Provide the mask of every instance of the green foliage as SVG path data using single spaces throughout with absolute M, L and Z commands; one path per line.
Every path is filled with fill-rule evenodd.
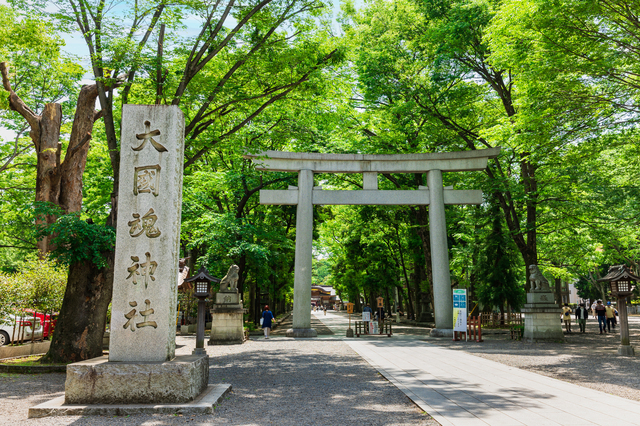
M 32 309 L 42 312 L 57 312 L 61 307 L 67 280 L 67 270 L 57 265 L 50 257 L 40 260 L 26 260 L 21 266 L 20 271 L 11 274 L 0 273 L 0 311 L 0 318 L 6 318 L 8 314 L 19 315 L 24 309 Z
M 34 203 L 33 211 L 36 220 L 42 220 L 49 216 L 57 216 L 55 222 L 51 224 L 36 225 L 36 239 L 48 236 L 52 237 L 51 242 L 55 247 L 51 253 L 52 257 L 62 264 L 69 265 L 88 260 L 92 262 L 99 268 L 107 266 L 105 254 L 114 250 L 115 244 L 115 230 L 110 227 L 87 222 L 81 219 L 79 213 L 62 214 L 62 210 L 57 206 L 47 203 Z
M 482 245 L 478 267 L 478 279 L 477 294 L 479 302 L 488 307 L 497 306 L 503 312 L 506 303 L 514 310 L 518 311 L 524 305 L 526 296 L 523 282 L 518 279 L 518 272 L 519 264 L 512 241 L 504 229 L 503 222 L 504 220 L 494 200 L 494 205 L 488 210 L 491 225 L 491 229 Z

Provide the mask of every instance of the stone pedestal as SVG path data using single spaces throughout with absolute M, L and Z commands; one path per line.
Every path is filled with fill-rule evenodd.
M 524 340 L 529 342 L 560 341 L 564 341 L 564 336 L 560 319 L 561 309 L 554 302 L 554 294 L 549 291 L 539 292 L 531 292 L 527 294 L 527 302 L 522 310 L 524 317 Z
M 286 332 L 286 337 L 302 338 L 306 338 L 317 337 L 317 332 L 315 329 L 311 328 L 304 329 L 300 328 L 291 328 L 293 329 L 288 329 Z
M 244 310 L 236 288 L 232 290 L 225 290 L 221 291 L 216 294 L 216 302 L 211 310 L 212 322 L 210 338 L 208 344 L 215 345 L 242 344 L 244 340 L 243 318 Z
M 65 404 L 144 404 L 177 403 L 192 401 L 207 387 L 209 376 L 209 356 L 176 356 L 172 361 L 160 362 L 109 362 L 106 356 L 67 365 L 67 376 L 65 386 Z
M 618 348 L 618 352 L 617 350 L 618 355 L 627 356 L 634 356 L 634 349 L 632 346 L 628 345 L 620 345 Z
M 433 337 L 452 337 L 453 335 L 453 328 L 449 329 L 443 329 L 435 328 L 430 331 L 430 336 Z

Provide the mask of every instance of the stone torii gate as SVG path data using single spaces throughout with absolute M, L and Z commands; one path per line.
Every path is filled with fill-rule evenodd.
M 452 335 L 453 321 L 453 307 L 447 242 L 445 204 L 482 204 L 482 190 L 456 190 L 443 186 L 442 172 L 477 171 L 485 169 L 489 158 L 497 157 L 501 148 L 456 152 L 385 155 L 299 153 L 275 151 L 267 151 L 243 156 L 254 161 L 257 170 L 291 172 L 298 172 L 298 187 L 290 187 L 286 190 L 260 190 L 260 203 L 270 205 L 297 205 L 293 327 L 286 332 L 288 337 L 314 337 L 318 335 L 310 325 L 312 268 L 313 205 L 429 205 L 430 236 L 436 328 L 431 333 L 437 336 Z M 363 190 L 324 190 L 314 186 L 314 173 L 363 173 Z M 378 190 L 378 173 L 421 173 L 427 172 L 427 187 L 421 186 L 416 190 Z

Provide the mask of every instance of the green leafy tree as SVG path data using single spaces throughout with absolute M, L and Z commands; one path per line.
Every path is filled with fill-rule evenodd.
M 485 240 L 479 256 L 477 279 L 478 283 L 476 289 L 479 302 L 490 308 L 497 306 L 503 315 L 507 305 L 517 312 L 525 302 L 525 292 L 523 281 L 519 279 L 518 271 L 521 270 L 518 259 L 514 254 L 513 242 L 505 230 L 503 225 L 504 221 L 497 203 L 494 201 L 488 212 L 491 228 Z

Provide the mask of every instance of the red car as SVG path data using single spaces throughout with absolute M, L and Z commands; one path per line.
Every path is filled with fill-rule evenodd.
M 39 312 L 35 312 L 35 316 L 40 319 L 40 321 L 43 326 L 43 336 L 45 339 L 50 338 L 55 328 L 57 320 L 57 313 L 51 314 L 47 314 L 45 319 L 45 314 Z M 27 317 L 33 318 L 34 314 L 34 310 L 26 309 L 24 312 L 28 313 Z

